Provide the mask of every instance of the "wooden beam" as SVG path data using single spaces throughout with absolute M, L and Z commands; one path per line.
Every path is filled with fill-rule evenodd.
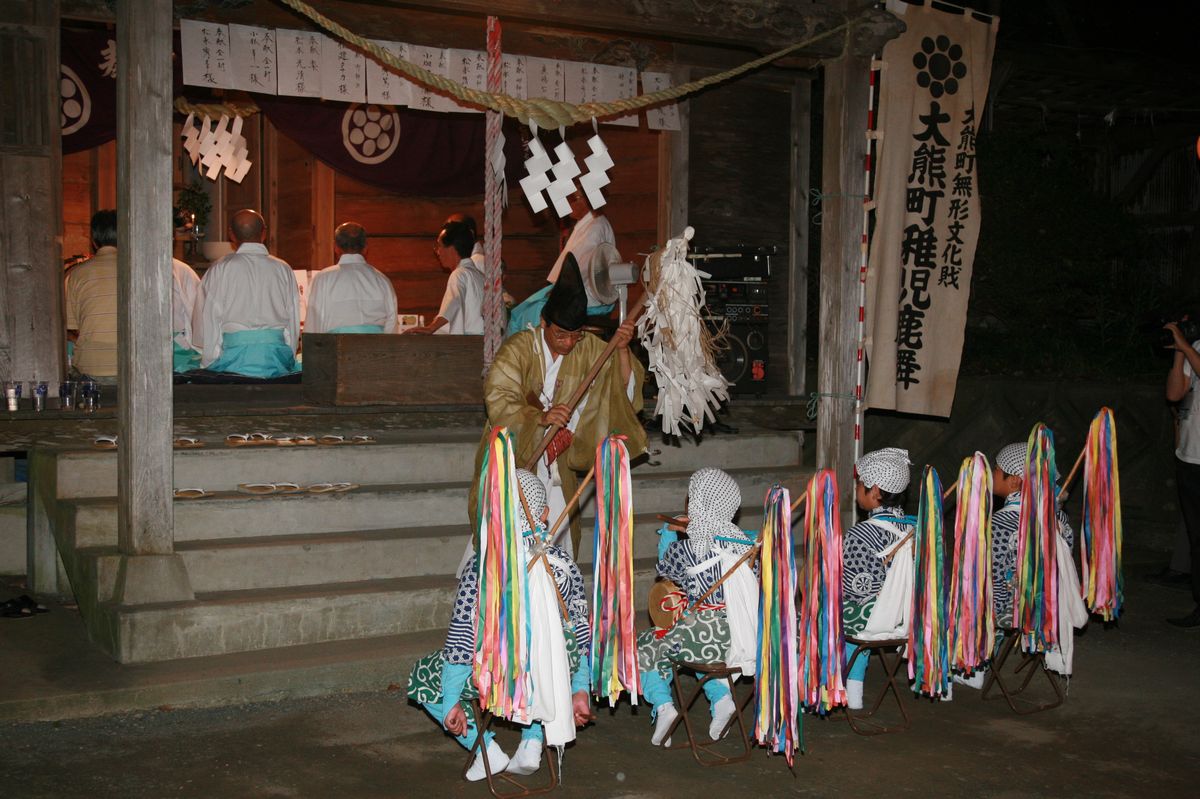
M 795 80 L 792 92 L 792 113 L 790 221 L 788 297 L 787 392 L 793 396 L 802 396 L 806 391 L 807 339 L 809 267 L 809 194 L 810 182 L 812 81 L 805 79 Z
M 854 393 L 855 381 L 862 225 L 862 196 L 865 191 L 864 161 L 866 154 L 867 104 L 870 58 L 851 55 L 826 64 L 823 105 L 824 114 L 822 176 L 820 296 L 820 333 L 818 363 L 818 375 L 817 467 L 833 469 L 843 490 L 849 487 L 855 446 L 854 402 L 846 397 Z
M 671 237 L 680 235 L 688 223 L 688 195 L 690 116 L 688 103 L 684 102 L 677 105 L 680 125 L 680 131 L 664 131 L 659 134 L 659 147 L 658 166 L 659 172 L 657 238 L 659 244 L 665 243 Z M 673 70 L 672 79 L 674 86 L 689 81 L 689 69 L 680 67 Z
M 334 229 L 336 222 L 334 216 L 335 190 L 335 171 L 319 159 L 314 158 L 312 176 L 312 247 L 309 270 L 318 271 L 334 263 Z
M 117 56 L 120 67 L 117 80 L 118 202 L 118 544 L 123 557 L 117 581 L 116 601 L 127 604 L 185 599 L 193 596 L 181 558 L 174 554 L 173 517 L 171 254 L 172 242 L 172 6 L 155 0 L 119 0 L 117 7 Z
M 6 379 L 59 381 L 64 359 L 61 242 L 62 231 L 58 5 L 56 0 L 20 0 L 6 3 L 0 18 L 0 61 L 6 66 L 0 73 L 0 372 Z
M 747 48 L 768 53 L 844 22 L 842 15 L 826 3 L 799 4 L 774 0 L 741 0 L 737 3 L 697 3 L 692 0 L 660 0 L 650 3 L 639 0 L 608 0 L 600 4 L 593 0 L 367 0 L 362 4 L 394 9 L 432 11 L 480 17 L 494 15 L 508 21 L 625 36 L 642 36 L 662 41 L 686 42 L 714 46 Z M 843 43 L 840 37 L 829 37 L 813 47 L 811 53 L 824 57 L 839 53 Z M 331 3 L 312 2 L 314 7 L 335 5 Z

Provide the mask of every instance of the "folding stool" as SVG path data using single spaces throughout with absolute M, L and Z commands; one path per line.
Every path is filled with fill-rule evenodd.
M 852 711 L 846 708 L 846 718 L 855 733 L 866 736 L 903 731 L 910 727 L 910 719 L 902 699 L 897 674 L 903 662 L 901 654 L 902 648 L 907 645 L 907 639 L 866 640 L 848 636 L 845 641 L 855 647 L 846 665 L 847 674 L 859 656 L 864 656 L 869 659 L 872 653 L 878 655 L 885 678 L 885 683 L 867 711 Z M 903 721 L 899 724 L 888 726 L 873 718 L 889 692 L 892 694 Z
M 485 770 L 487 786 L 492 795 L 498 799 L 515 799 L 547 793 L 555 789 L 559 785 L 557 761 L 548 751 L 545 757 L 549 770 L 549 782 L 543 786 L 528 787 L 513 776 L 503 772 L 496 773 L 492 771 L 485 744 L 485 735 L 495 718 L 492 714 L 482 710 L 477 698 L 476 699 L 471 701 L 471 709 L 475 720 L 477 733 L 475 742 L 469 751 L 467 760 L 462 772 L 464 778 L 474 761 L 477 753 L 482 758 Z M 504 783 L 514 786 L 514 790 L 504 791 L 500 790 Z
M 753 686 L 740 700 L 737 694 L 737 680 L 741 673 L 740 668 L 727 666 L 724 662 L 710 663 L 698 663 L 672 658 L 673 683 L 680 714 L 667 733 L 668 739 L 683 724 L 687 738 L 686 742 L 673 745 L 671 749 L 689 748 L 695 760 L 702 766 L 715 766 L 741 762 L 749 759 L 752 754 L 752 747 L 743 716 L 744 711 L 754 698 Z M 729 756 L 713 750 L 720 741 L 705 741 L 699 738 L 691 723 L 689 711 L 703 693 L 703 686 L 708 680 L 726 680 L 736 707 L 734 717 L 729 723 L 730 727 L 736 723 L 742 749 L 740 754 Z M 684 700 L 685 688 L 680 679 L 684 671 L 694 672 L 698 681 Z

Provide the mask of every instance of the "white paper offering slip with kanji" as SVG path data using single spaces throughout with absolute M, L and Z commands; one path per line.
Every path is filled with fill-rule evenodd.
M 680 131 L 680 124 L 678 106 L 674 103 L 653 107 L 646 110 L 646 115 L 648 128 L 652 130 L 661 130 Z M 642 87 L 644 94 L 651 94 L 669 88 L 673 85 L 669 73 L 643 72 L 641 75 Z
M 213 88 L 233 88 L 230 77 L 230 53 L 229 30 L 227 25 L 189 20 L 181 20 L 181 45 L 183 53 L 183 80 L 185 84 Z
M 412 104 L 413 94 L 413 83 L 373 59 L 367 59 L 366 64 L 367 99 L 368 103 L 397 106 L 408 106 Z M 409 45 L 405 43 L 381 41 L 375 41 L 374 43 L 398 59 L 406 61 L 410 59 Z
M 321 97 L 322 86 L 322 35 L 302 31 L 276 30 L 278 65 L 278 93 L 282 96 Z
M 271 29 L 245 25 L 229 24 L 231 58 L 231 81 L 234 89 L 275 95 L 278 89 L 277 78 L 277 61 L 275 32 Z
M 527 98 L 536 98 L 540 97 L 560 101 L 565 100 L 565 77 L 564 62 L 529 56 L 525 58 L 528 84 L 527 89 Z
M 366 101 L 366 88 L 365 59 L 363 55 L 330 38 L 323 38 L 322 43 L 322 99 L 342 102 L 361 103 Z

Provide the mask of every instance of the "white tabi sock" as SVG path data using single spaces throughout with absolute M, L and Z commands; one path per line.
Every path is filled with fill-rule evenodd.
M 978 690 L 982 690 L 986 677 L 986 669 L 980 669 L 969 677 L 964 677 L 957 674 L 953 676 L 953 682 L 957 684 L 966 686 Z
M 715 741 L 720 739 L 725 733 L 736 712 L 736 705 L 731 694 L 725 694 L 713 707 L 713 715 L 709 730 L 710 738 Z
M 678 712 L 672 703 L 665 702 L 655 707 L 656 717 L 655 726 L 651 741 L 654 746 L 663 745 L 669 731 L 674 722 L 678 717 Z
M 505 771 L 510 762 L 509 758 L 493 739 L 487 743 L 487 751 L 488 765 L 493 775 Z M 480 781 L 487 777 L 483 759 L 483 753 L 479 752 L 465 776 L 468 781 Z
M 847 680 L 845 684 L 847 699 L 847 708 L 853 710 L 861 710 L 863 706 L 863 693 L 864 683 L 860 680 Z
M 505 771 L 509 773 L 521 775 L 531 775 L 540 769 L 543 747 L 542 741 L 537 739 L 523 739 L 516 750 Z

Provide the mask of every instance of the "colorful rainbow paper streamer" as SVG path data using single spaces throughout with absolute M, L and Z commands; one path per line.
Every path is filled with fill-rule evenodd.
M 1022 496 L 1017 536 L 1018 543 L 1014 590 L 1014 606 L 1013 625 L 1021 636 L 1022 650 L 1033 653 L 1044 652 L 1058 642 L 1058 608 L 1056 551 L 1058 522 L 1055 484 L 1057 480 L 1053 435 L 1044 424 L 1038 423 L 1033 429 L 1027 442 L 1027 461 L 1023 477 Z
M 482 466 L 479 486 L 478 571 L 479 596 L 476 629 L 473 677 L 483 709 L 499 717 L 520 720 L 527 720 L 532 697 L 529 669 L 530 638 L 525 544 L 518 526 L 514 442 L 506 427 L 497 427 L 492 430 Z
M 840 527 L 838 490 L 833 470 L 823 470 L 814 475 L 807 488 L 805 527 L 805 570 L 799 634 L 802 702 L 816 713 L 823 714 L 846 703 L 843 675 L 844 637 L 842 629 L 842 535 Z
M 992 548 L 991 515 L 992 507 L 992 481 L 991 468 L 984 454 L 978 452 L 964 460 L 959 471 L 955 521 L 955 539 L 949 601 L 950 645 L 950 665 L 954 671 L 969 675 L 990 661 L 995 639 L 991 574 Z
M 935 469 L 926 465 L 922 482 L 921 497 L 914 537 L 915 549 L 913 602 L 908 639 L 908 672 L 914 692 L 932 697 L 946 695 L 950 686 L 949 649 L 943 552 L 942 495 L 941 483 Z
M 595 462 L 597 509 L 594 536 L 591 663 L 593 691 L 599 699 L 607 698 L 611 706 L 615 704 L 622 691 L 629 691 L 631 704 L 637 704 L 640 691 L 633 593 L 633 511 L 629 456 L 623 436 L 612 435 L 601 442 L 597 449 Z
M 1116 426 L 1113 411 L 1103 406 L 1090 424 L 1085 453 L 1082 540 L 1080 548 L 1082 588 L 1083 596 L 1089 610 L 1108 622 L 1119 617 L 1123 604 L 1123 578 L 1121 566 L 1123 534 L 1121 516 Z
M 795 598 L 796 571 L 788 490 L 776 485 L 769 490 L 765 502 L 759 568 L 760 586 L 758 620 L 758 636 L 759 648 L 756 661 L 756 698 L 754 730 L 755 740 L 773 752 L 783 752 L 790 767 L 797 748 L 801 745 L 799 712 L 800 698 L 797 671 L 798 646 Z

